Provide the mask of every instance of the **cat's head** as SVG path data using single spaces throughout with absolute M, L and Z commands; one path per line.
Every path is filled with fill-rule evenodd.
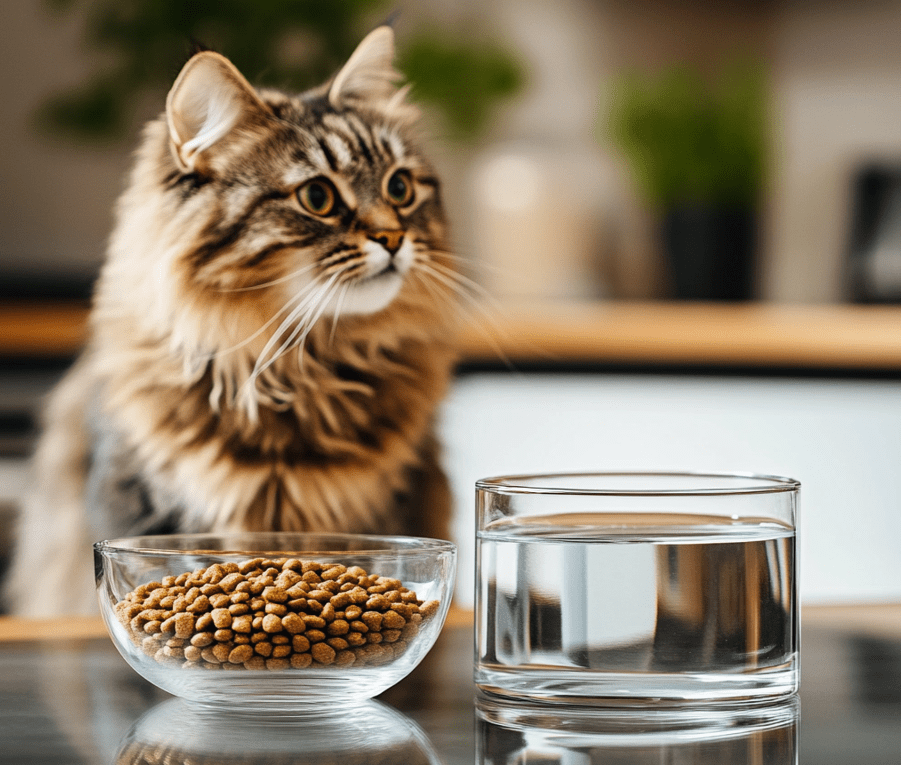
M 392 30 L 383 26 L 367 36 L 337 75 L 321 87 L 300 95 L 254 89 L 228 59 L 214 52 L 199 52 L 187 62 L 168 94 L 165 116 L 149 125 L 128 188 L 119 205 L 119 219 L 98 294 L 101 309 L 142 312 L 141 321 L 194 355 L 230 353 L 239 346 L 258 365 L 297 345 L 315 327 L 328 325 L 330 333 L 367 321 L 384 324 L 391 315 L 407 314 L 406 321 L 428 321 L 428 306 L 446 301 L 453 270 L 436 174 L 417 146 L 416 110 L 405 101 L 406 89 L 396 87 Z

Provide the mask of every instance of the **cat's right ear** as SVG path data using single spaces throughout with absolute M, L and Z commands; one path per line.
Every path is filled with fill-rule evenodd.
M 230 61 L 221 55 L 210 51 L 204 51 L 193 56 L 183 68 L 168 94 L 166 105 L 168 127 L 176 160 L 183 171 L 190 172 L 197 170 L 197 163 L 202 155 L 240 124 L 266 112 L 267 108 L 260 99 L 253 88 Z

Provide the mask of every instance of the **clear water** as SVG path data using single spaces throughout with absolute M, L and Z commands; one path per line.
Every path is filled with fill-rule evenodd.
M 501 521 L 478 534 L 477 639 L 476 683 L 491 693 L 572 701 L 583 698 L 689 700 L 772 697 L 789 694 L 797 690 L 797 651 L 794 531 L 773 522 L 741 521 L 706 516 L 612 515 L 534 517 L 521 525 Z

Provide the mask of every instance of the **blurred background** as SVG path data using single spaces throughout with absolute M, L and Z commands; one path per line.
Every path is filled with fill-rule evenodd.
M 390 17 L 398 32 L 400 65 L 427 111 L 460 253 L 469 261 L 469 274 L 490 298 L 491 323 L 465 330 L 464 357 L 441 423 L 457 505 L 455 535 L 462 548 L 459 600 L 471 601 L 474 479 L 505 472 L 595 469 L 731 470 L 787 474 L 802 480 L 802 595 L 810 602 L 901 600 L 899 465 L 901 461 L 901 266 L 901 3 L 896 0 L 647 0 L 343 1 L 179 2 L 168 0 L 5 0 L 0 46 L 4 75 L 0 80 L 0 317 L 0 494 L 7 537 L 25 481 L 24 460 L 34 436 L 34 411 L 80 342 L 80 323 L 111 225 L 113 209 L 142 123 L 157 113 L 193 39 L 231 56 L 252 82 L 302 88 L 328 77 L 366 31 Z

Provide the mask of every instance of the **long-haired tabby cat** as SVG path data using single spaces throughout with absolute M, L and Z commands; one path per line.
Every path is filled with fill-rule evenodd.
M 35 461 L 36 490 L 27 503 L 6 597 L 13 612 L 32 615 L 93 610 L 91 542 L 123 534 L 218 530 L 325 530 L 446 536 L 450 501 L 432 430 L 436 408 L 448 384 L 454 356 L 452 283 L 455 278 L 435 172 L 416 145 L 416 111 L 395 84 L 392 31 L 384 26 L 371 33 L 329 84 L 298 96 L 253 88 L 229 61 L 214 52 L 200 52 L 188 61 L 168 95 L 165 114 L 148 125 L 127 188 L 118 204 L 117 221 L 96 290 L 87 349 L 51 397 Z

